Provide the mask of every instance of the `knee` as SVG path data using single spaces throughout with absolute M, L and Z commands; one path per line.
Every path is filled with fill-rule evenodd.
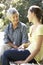
M 3 57 L 7 57 L 7 53 L 5 51 L 2 56 Z
M 5 51 L 2 56 L 4 57 L 8 57 L 8 51 Z

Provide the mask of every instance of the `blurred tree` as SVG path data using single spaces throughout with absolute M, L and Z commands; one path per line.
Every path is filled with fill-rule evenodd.
M 27 0 L 19 0 L 15 5 L 13 2 L 13 7 L 17 7 L 15 8 L 19 11 L 20 15 L 20 21 L 24 22 L 25 23 L 28 21 L 26 16 L 27 16 L 28 5 L 29 1 Z
M 37 5 L 41 7 L 42 1 L 43 0 L 19 0 L 17 3 L 13 2 L 13 7 L 16 7 L 18 10 L 20 14 L 20 20 L 25 23 L 27 23 L 27 20 L 28 22 L 26 15 L 27 17 L 27 12 L 28 8 L 32 5 Z M 15 3 L 15 4 L 14 5 L 14 3 Z
M 42 1 L 43 0 L 29 0 L 29 6 L 34 5 L 36 5 L 41 6 L 42 4 L 41 5 Z
M 42 5 L 41 6 L 43 10 L 43 0 L 42 1 Z
M 13 7 L 17 8 L 18 12 L 19 10 L 20 16 L 20 21 L 24 22 L 25 23 L 28 21 L 27 16 L 26 18 L 28 9 L 31 5 L 36 5 L 41 6 L 42 4 L 42 0 L 1 0 L 1 3 L 4 3 L 6 5 L 6 9 L 7 9 L 12 6 Z
M 28 21 L 27 16 L 27 12 L 30 6 L 33 5 L 37 5 L 41 7 L 43 7 L 43 0 L 0 0 L 0 3 L 3 3 L 5 6 L 6 4 L 6 6 L 5 10 L 6 10 L 10 7 L 14 7 L 19 11 L 20 15 L 20 21 L 24 22 L 25 23 L 29 22 Z M 4 19 L 5 23 L 4 21 L 5 25 L 8 23 L 8 19 L 6 19 L 6 15 Z M 5 12 L 5 13 L 6 13 L 7 12 Z

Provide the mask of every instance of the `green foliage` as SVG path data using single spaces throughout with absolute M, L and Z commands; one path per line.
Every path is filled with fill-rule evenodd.
M 16 0 L 18 1 L 14 0 L 17 1 L 15 2 L 12 0 L 11 1 L 9 0 L 0 0 L 0 3 L 2 1 L 2 3 L 6 5 L 6 9 L 4 10 L 7 10 L 10 6 L 11 4 L 13 8 L 14 7 L 19 11 L 20 15 L 20 21 L 25 22 L 23 23 L 27 23 L 28 28 L 30 24 L 28 25 L 27 21 L 28 23 L 27 14 L 28 10 L 31 5 L 37 5 L 41 7 L 43 7 L 42 0 Z M 3 20 L 4 24 L 4 26 L 8 24 L 9 22 L 9 21 L 6 17 L 6 15 Z M 0 17 L 1 19 L 3 15 L 0 11 Z M 1 11 L 2 11 L 1 7 L 0 10 Z M 5 12 L 5 14 L 6 14 L 6 13 Z
M 32 5 L 36 5 L 41 6 L 41 1 L 43 0 L 20 0 L 16 3 L 13 3 L 13 7 L 16 7 L 20 14 L 20 21 L 24 22 L 25 23 L 29 22 L 28 21 L 27 17 L 25 16 L 27 16 L 27 12 L 30 6 Z
M 0 12 L 0 18 L 2 18 L 3 14 L 4 13 Z
M 34 5 L 36 5 L 41 6 L 42 4 L 41 5 L 42 0 L 29 0 L 29 6 Z
M 27 23 L 28 19 L 27 18 L 27 14 L 28 6 L 27 6 L 29 2 L 28 0 L 20 0 L 14 5 L 12 6 L 17 8 L 16 9 L 19 11 L 20 15 L 20 21 L 25 22 L 23 23 Z
M 4 19 L 0 19 L 0 31 L 3 31 L 7 25 L 8 25 L 9 21 L 6 16 Z
M 0 12 L 3 10 L 0 6 Z

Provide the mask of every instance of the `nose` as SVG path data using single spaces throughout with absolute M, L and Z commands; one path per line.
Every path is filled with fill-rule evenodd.
M 16 17 L 13 18 L 18 19 Z
M 15 17 L 14 19 L 16 22 L 17 18 L 17 17 Z
M 28 19 L 28 14 L 27 17 Z

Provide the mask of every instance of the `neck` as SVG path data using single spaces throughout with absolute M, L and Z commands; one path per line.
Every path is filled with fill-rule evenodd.
M 36 24 L 36 26 L 41 24 L 39 20 L 36 18 L 35 17 L 32 21 L 35 26 Z
M 17 29 L 18 23 L 14 23 L 13 26 L 14 30 L 16 27 Z

